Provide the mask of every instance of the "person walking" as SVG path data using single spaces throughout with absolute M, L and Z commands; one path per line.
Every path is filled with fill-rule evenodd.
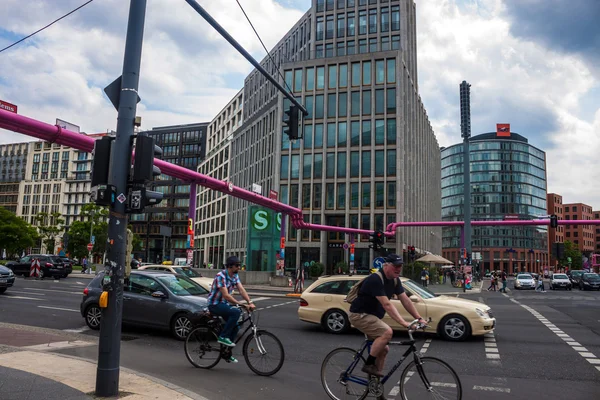
M 496 277 L 495 272 L 490 275 L 490 286 L 486 289 L 489 291 L 493 289 L 493 291 L 496 291 L 495 282 Z
M 88 264 L 87 257 L 84 257 L 82 261 L 82 274 L 84 274 L 88 273 Z
M 427 287 L 428 273 L 427 268 L 424 268 L 421 272 L 421 279 L 422 285 L 423 287 Z
M 502 284 L 502 288 L 500 291 L 504 293 L 506 293 L 507 281 L 507 275 L 505 271 L 502 271 L 501 276 Z

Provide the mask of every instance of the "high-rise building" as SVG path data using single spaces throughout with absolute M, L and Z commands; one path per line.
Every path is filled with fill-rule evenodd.
M 588 256 L 593 252 L 596 246 L 595 230 L 595 226 L 591 225 L 565 225 L 565 233 L 564 240 L 572 242 L 580 250 L 583 255 Z M 591 206 L 581 203 L 565 203 L 563 206 L 565 220 L 588 220 L 592 219 L 593 213 Z
M 201 266 L 212 264 L 218 266 L 223 262 L 227 239 L 226 228 L 228 202 L 231 197 L 223 193 L 206 188 L 198 185 L 197 199 L 194 248 L 195 248 L 194 265 Z M 206 138 L 207 146 L 205 158 L 198 168 L 198 172 L 220 180 L 229 180 L 229 167 L 231 141 L 233 137 L 233 133 L 242 123 L 243 91 L 240 91 L 217 115 L 208 125 Z
M 549 265 L 552 267 L 556 266 L 557 260 L 552 251 L 554 243 L 564 243 L 565 229 L 565 225 L 560 225 L 556 228 L 548 227 L 548 252 L 550 257 L 550 261 Z M 555 193 L 547 193 L 547 211 L 548 215 L 556 215 L 559 220 L 565 219 L 563 211 L 564 210 L 562 196 Z
M 18 205 L 19 186 L 19 182 L 24 179 L 25 175 L 29 148 L 29 142 L 23 143 L 16 143 L 0 145 L 0 207 L 3 207 L 16 214 Z
M 187 233 L 190 197 L 190 183 L 184 182 L 169 176 L 162 174 L 150 184 L 150 190 L 162 192 L 164 196 L 162 202 L 153 207 L 147 207 L 142 214 L 131 214 L 129 219 L 133 232 L 140 236 L 143 242 L 142 249 L 134 252 L 134 257 L 150 262 L 156 262 L 186 257 L 187 243 Z M 198 123 L 193 124 L 158 127 L 146 132 L 147 135 L 155 138 L 155 144 L 162 148 L 162 160 L 196 171 L 198 166 L 204 158 L 206 147 L 206 130 L 208 123 Z
M 383 231 L 389 223 L 399 221 L 440 221 L 440 150 L 418 91 L 417 70 L 415 2 L 411 0 L 369 1 L 340 0 L 336 1 L 313 0 L 312 6 L 270 52 L 272 58 L 265 58 L 260 64 L 275 77 L 282 70 L 284 77 L 281 81 L 310 112 L 303 123 L 302 139 L 291 143 L 282 131 L 282 120 L 289 101 L 255 69 L 246 79 L 244 86 L 243 124 L 234 134 L 231 149 L 231 181 L 237 186 L 249 188 L 254 184 L 260 185 L 263 195 L 276 191 L 280 201 L 302 209 L 306 222 Z M 287 221 L 285 262 L 291 268 L 312 261 L 320 261 L 330 268 L 341 262 L 349 262 L 349 252 L 343 246 L 352 240 L 345 234 L 295 230 Z M 226 253 L 241 256 L 252 269 L 273 270 L 275 266 L 261 258 L 274 249 L 266 248 L 247 256 L 248 232 L 248 202 L 236 198 L 229 200 Z M 441 228 L 408 228 L 398 230 L 396 238 L 388 240 L 387 247 L 401 254 L 409 244 L 422 251 L 441 252 Z M 368 236 L 356 237 L 355 267 L 367 269 L 375 255 L 369 248 Z
M 470 137 L 471 211 L 472 220 L 534 219 L 547 214 L 546 169 L 546 157 L 544 152 L 529 144 L 526 138 L 514 132 L 492 132 Z M 503 270 L 509 273 L 520 271 L 536 272 L 548 265 L 548 231 L 546 226 L 474 226 L 472 237 L 472 253 L 481 253 L 480 271 Z M 442 148 L 442 217 L 444 221 L 464 220 L 463 143 Z M 449 260 L 458 263 L 460 259 L 461 233 L 459 227 L 444 227 L 443 232 L 443 256 Z

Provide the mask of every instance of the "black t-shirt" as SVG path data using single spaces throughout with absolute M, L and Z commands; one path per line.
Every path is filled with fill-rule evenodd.
M 379 301 L 375 296 L 387 296 L 390 300 L 394 294 L 401 295 L 404 291 L 399 277 L 397 285 L 395 279 L 388 280 L 382 271 L 383 281 L 377 272 L 365 278 L 360 289 L 357 297 L 352 303 L 350 307 L 350 312 L 355 313 L 366 313 L 374 315 L 381 319 L 385 314 L 385 310 Z

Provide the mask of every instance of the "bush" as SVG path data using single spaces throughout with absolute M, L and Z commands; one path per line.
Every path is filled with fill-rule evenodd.
M 347 274 L 349 271 L 349 266 L 346 262 L 340 261 L 335 266 L 334 274 L 336 274 L 341 273 L 338 271 L 341 271 L 342 274 Z
M 316 263 L 310 266 L 310 276 L 314 278 L 318 277 L 322 275 L 324 270 L 324 266 L 322 263 L 318 262 L 316 262 Z

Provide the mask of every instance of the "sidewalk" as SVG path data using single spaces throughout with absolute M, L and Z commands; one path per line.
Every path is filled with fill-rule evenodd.
M 53 352 L 53 350 L 75 346 L 96 346 L 97 338 L 55 330 L 11 324 L 0 323 L 0 391 L 2 400 L 39 400 L 76 400 L 101 399 L 94 395 L 96 378 L 96 362 Z M 152 399 L 157 400 L 207 400 L 206 398 L 159 379 L 121 367 L 119 379 L 119 398 L 130 400 Z
M 472 284 L 472 290 L 467 289 L 464 293 L 462 287 L 458 288 L 452 286 L 449 280 L 444 284 L 432 284 L 428 285 L 427 289 L 436 294 L 441 295 L 471 294 L 481 293 L 483 281 L 476 283 Z

